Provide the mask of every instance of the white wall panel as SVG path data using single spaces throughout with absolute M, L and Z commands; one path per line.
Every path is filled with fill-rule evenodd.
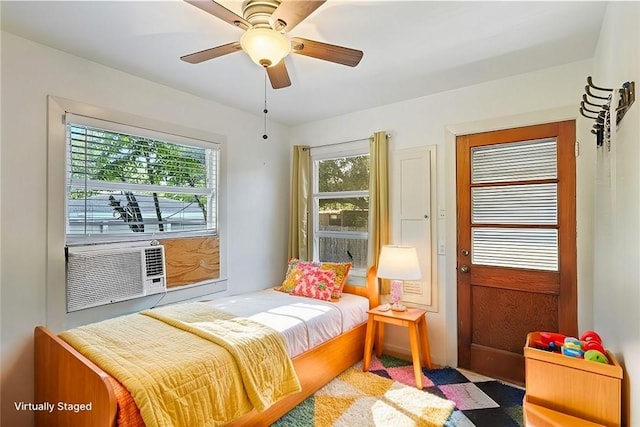
M 436 206 L 435 175 L 435 146 L 398 150 L 391 153 L 390 186 L 392 237 L 392 244 L 415 246 L 419 258 L 421 273 L 421 280 L 404 282 L 404 290 L 403 301 L 417 305 L 422 308 L 431 311 L 438 311 L 437 298 L 437 278 L 434 274 L 437 262 L 435 251 L 434 231 L 432 213 Z

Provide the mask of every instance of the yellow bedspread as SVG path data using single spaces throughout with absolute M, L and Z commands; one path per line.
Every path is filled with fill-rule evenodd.
M 247 319 L 234 317 L 199 303 L 190 303 L 165 307 L 84 326 L 59 334 L 63 339 L 123 384 L 131 393 L 147 426 L 214 426 L 223 425 L 255 408 L 261 411 L 283 397 L 301 389 L 281 335 L 271 329 Z

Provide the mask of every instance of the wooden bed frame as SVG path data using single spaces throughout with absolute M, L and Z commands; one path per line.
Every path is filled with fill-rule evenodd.
M 36 426 L 52 426 L 79 425 L 101 427 L 116 427 L 117 405 L 115 394 L 108 375 L 101 369 L 45 327 L 39 326 L 34 330 L 35 348 L 35 403 L 47 402 L 56 405 L 60 402 L 67 403 L 91 403 L 91 411 L 36 411 L 35 416 Z M 303 390 L 281 400 L 263 412 L 252 411 L 229 424 L 229 426 L 268 426 L 274 422 L 316 391 L 363 357 L 366 326 L 366 322 L 353 329 L 320 345 L 313 349 L 293 358 L 293 363 Z M 366 287 L 345 286 L 344 292 L 367 297 L 371 307 L 377 306 L 379 301 L 379 291 L 375 268 L 371 267 L 367 273 Z

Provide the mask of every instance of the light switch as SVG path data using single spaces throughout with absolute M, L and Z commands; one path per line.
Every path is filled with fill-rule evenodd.
M 445 249 L 445 244 L 442 242 L 441 241 L 438 245 L 438 254 L 441 255 L 445 255 L 446 250 Z

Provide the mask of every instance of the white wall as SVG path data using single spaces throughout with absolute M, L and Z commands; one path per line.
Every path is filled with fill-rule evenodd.
M 455 135 L 560 120 L 575 119 L 586 77 L 591 69 L 591 61 L 583 61 L 514 77 L 380 107 L 303 125 L 293 128 L 291 134 L 292 142 L 298 144 L 320 145 L 365 137 L 378 130 L 385 130 L 391 133 L 391 150 L 434 144 L 438 145 L 438 206 L 445 209 L 445 219 L 439 221 L 438 238 L 446 243 L 446 255 L 440 256 L 438 268 L 440 293 L 439 313 L 428 313 L 429 334 L 432 358 L 436 364 L 456 366 L 457 360 L 457 332 L 455 254 L 456 241 L 455 236 Z M 587 296 L 579 299 L 580 328 L 591 323 L 591 217 L 591 185 L 588 181 L 593 172 L 590 150 L 595 151 L 593 138 L 587 137 L 584 153 L 578 159 L 578 182 L 579 292 Z M 407 353 L 408 341 L 405 330 L 395 329 L 393 333 L 386 334 L 388 348 Z
M 0 309 L 2 306 L 2 249 L 1 238 L 0 241 Z M 2 177 L 2 139 L 2 120 L 0 120 L 0 177 Z M 1 188 L 0 191 L 0 236 L 2 236 L 2 205 Z M 0 314 L 0 346 L 2 342 L 2 317 Z M 0 372 L 3 372 L 2 367 L 3 366 L 2 361 L 3 357 L 0 357 Z M 2 76 L 2 70 L 0 66 L 0 86 L 1 88 Z M 0 119 L 2 116 L 2 104 L 0 101 Z M 0 404 L 0 425 L 1 423 L 2 406 Z M 0 44 L 1 42 L 2 33 L 0 31 Z M 0 389 L 0 397 L 2 393 Z M 1 352 L 0 355 L 3 356 Z M 1 375 L 4 377 L 4 374 Z
M 225 136 L 226 140 L 226 218 L 228 293 L 239 293 L 275 285 L 283 278 L 286 261 L 286 235 L 288 216 L 281 213 L 288 202 L 290 145 L 287 128 L 275 123 L 269 125 L 269 140 L 262 140 L 262 118 L 242 112 L 126 74 L 3 32 L 1 39 L 2 116 L 0 185 L 1 213 L 1 316 L 2 404 L 1 425 L 29 425 L 33 423 L 31 413 L 15 411 L 14 401 L 33 401 L 33 328 L 54 316 L 46 311 L 47 271 L 47 241 L 48 227 L 59 227 L 55 222 L 48 224 L 48 211 L 47 176 L 47 94 Z M 97 311 L 92 315 L 96 321 L 105 314 Z M 62 233 L 63 224 L 53 233 Z
M 640 104 L 637 100 L 624 117 L 617 130 L 612 132 L 611 152 L 601 147 L 597 154 L 595 208 L 594 327 L 601 335 L 607 347 L 611 348 L 625 368 L 625 382 L 627 426 L 640 426 L 640 183 Z M 640 4 L 636 2 L 615 2 L 608 5 L 594 60 L 594 83 L 601 86 L 614 88 L 626 81 L 635 81 L 636 89 L 640 87 Z

